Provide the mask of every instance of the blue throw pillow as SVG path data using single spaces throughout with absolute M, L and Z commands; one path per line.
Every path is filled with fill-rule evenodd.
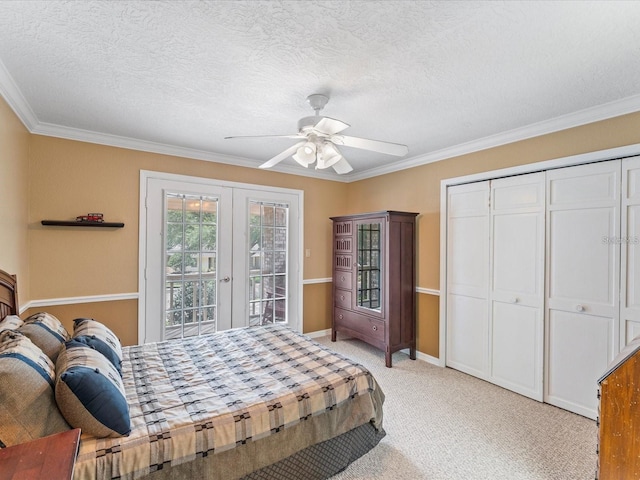
M 85 318 L 78 318 L 74 320 L 74 330 L 73 339 L 78 341 L 96 350 L 105 356 L 115 367 L 121 375 L 122 352 L 120 341 L 117 336 L 107 327 L 101 323 L 93 319 Z
M 70 425 L 96 437 L 117 437 L 129 435 L 131 430 L 129 409 L 123 384 L 119 373 L 111 362 L 100 353 L 73 339 L 66 342 L 56 361 L 56 373 L 55 396 L 60 411 Z

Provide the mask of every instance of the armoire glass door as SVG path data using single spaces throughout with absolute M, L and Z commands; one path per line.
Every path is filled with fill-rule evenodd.
M 357 285 L 356 306 L 373 310 L 380 312 L 382 295 L 381 286 L 382 265 L 381 261 L 382 231 L 382 225 L 379 221 L 370 223 L 361 223 L 357 224 Z

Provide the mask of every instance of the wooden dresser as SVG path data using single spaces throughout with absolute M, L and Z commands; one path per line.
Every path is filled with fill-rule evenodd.
M 0 480 L 40 480 L 44 479 L 57 480 L 72 480 L 76 458 L 80 441 L 81 429 L 73 429 L 38 439 L 25 443 L 0 449 Z
M 386 367 L 392 367 L 392 353 L 405 348 L 409 349 L 411 359 L 416 359 L 415 256 L 416 213 L 392 211 L 381 211 L 372 213 L 333 217 L 333 307 L 332 341 L 336 341 L 338 332 L 360 339 L 384 351 Z
M 600 480 L 617 480 L 640 479 L 640 337 L 635 337 L 620 353 L 609 366 L 606 373 L 598 380 L 599 387 L 598 394 L 599 398 L 598 439 L 598 466 L 596 478 Z

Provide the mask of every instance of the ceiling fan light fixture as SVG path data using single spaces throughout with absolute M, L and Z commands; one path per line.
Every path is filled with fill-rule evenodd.
M 343 158 L 340 152 L 331 142 L 326 142 L 321 145 L 320 153 L 319 151 L 318 156 L 316 169 L 325 169 L 331 167 Z
M 295 154 L 292 156 L 294 160 L 303 166 L 307 167 L 316 160 L 316 145 L 310 141 L 306 141 L 305 144 L 298 148 Z

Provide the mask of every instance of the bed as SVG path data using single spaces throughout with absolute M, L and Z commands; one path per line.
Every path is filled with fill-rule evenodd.
M 374 378 L 364 367 L 281 325 L 235 329 L 214 334 L 122 348 L 121 379 L 127 404 L 131 431 L 128 435 L 100 438 L 83 432 L 73 478 L 80 480 L 131 479 L 321 479 L 330 477 L 376 446 L 384 436 L 382 410 L 384 395 Z M 0 270 L 0 318 L 18 313 L 16 278 Z M 62 352 L 54 368 L 61 368 Z M 57 390 L 60 375 L 57 371 L 58 378 L 52 389 Z

